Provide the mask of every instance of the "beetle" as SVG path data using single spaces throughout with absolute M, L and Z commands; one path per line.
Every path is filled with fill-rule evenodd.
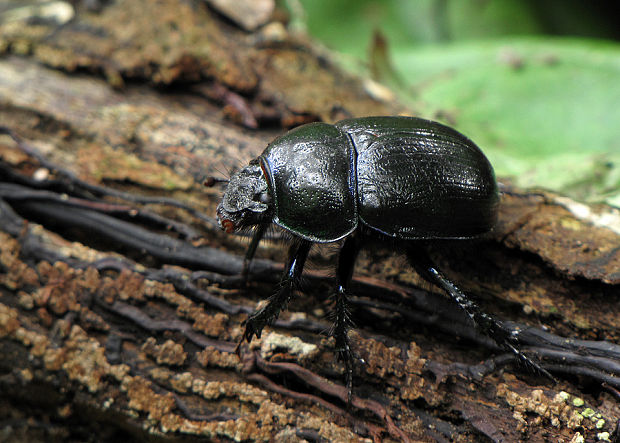
M 551 378 L 550 374 L 519 351 L 517 334 L 480 310 L 477 305 L 439 271 L 426 252 L 425 244 L 440 239 L 470 239 L 482 236 L 492 230 L 497 221 L 499 201 L 498 187 L 492 166 L 480 149 L 470 139 L 448 126 L 421 118 L 383 116 L 346 119 L 333 124 L 311 123 L 295 128 L 272 141 L 261 155 L 231 177 L 217 211 L 218 224 L 229 234 L 253 226 L 254 234 L 246 254 L 245 271 L 268 226 L 274 223 L 290 233 L 292 240 L 280 285 L 265 305 L 248 317 L 241 342 L 260 336 L 264 327 L 273 322 L 290 299 L 301 274 L 312 244 L 343 241 L 337 262 L 333 328 L 330 333 L 334 336 L 336 348 L 345 365 L 347 387 L 351 400 L 353 357 L 347 333 L 351 325 L 347 308 L 348 289 L 358 251 L 368 239 L 397 243 L 404 249 L 411 264 L 421 277 L 444 290 L 473 321 L 476 327 L 531 368 Z

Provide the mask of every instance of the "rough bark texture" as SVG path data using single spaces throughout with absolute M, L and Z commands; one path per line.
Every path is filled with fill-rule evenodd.
M 222 190 L 201 186 L 204 176 L 220 176 L 254 158 L 281 128 L 313 120 L 333 121 L 348 116 L 396 113 L 399 107 L 369 97 L 362 82 L 343 74 L 305 41 L 291 37 L 276 19 L 249 33 L 203 2 L 175 0 L 54 3 L 56 13 L 16 1 L 0 10 L 0 113 L 0 274 L 0 437 L 13 441 L 181 440 L 206 437 L 218 441 L 357 441 L 578 441 L 579 435 L 590 441 L 618 438 L 620 409 L 620 215 L 616 209 L 587 207 L 558 196 L 514 192 L 503 195 L 499 225 L 492 236 L 476 243 L 436 244 L 431 252 L 445 272 L 492 314 L 519 330 L 523 348 L 556 376 L 557 384 L 525 372 L 487 338 L 479 336 L 451 303 L 419 281 L 402 259 L 381 248 L 363 252 L 354 279 L 353 316 L 359 328 L 350 334 L 356 354 L 366 362 L 357 366 L 353 404 L 347 409 L 342 364 L 335 359 L 332 339 L 325 338 L 335 248 L 317 247 L 302 291 L 271 329 L 234 354 L 247 314 L 270 293 L 281 269 L 283 247 L 274 241 L 261 248 L 246 287 L 238 276 L 247 239 L 227 236 L 218 230 L 212 217 Z

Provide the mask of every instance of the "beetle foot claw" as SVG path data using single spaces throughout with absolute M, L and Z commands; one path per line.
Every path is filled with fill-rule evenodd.
M 261 337 L 262 331 L 267 322 L 261 321 L 261 319 L 254 318 L 254 315 L 247 320 L 245 326 L 245 330 L 243 334 L 242 341 L 244 340 L 250 343 L 254 337 L 259 338 Z
M 236 347 L 235 348 L 234 352 L 239 358 L 241 355 L 241 347 L 243 344 L 245 340 L 245 337 L 242 337 L 237 343 Z

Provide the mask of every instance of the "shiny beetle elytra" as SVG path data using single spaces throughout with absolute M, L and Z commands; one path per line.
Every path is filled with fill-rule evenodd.
M 417 272 L 425 279 L 443 289 L 473 320 L 477 327 L 533 369 L 551 377 L 547 372 L 518 350 L 516 335 L 482 311 L 459 289 L 439 272 L 425 251 L 424 244 L 428 240 L 474 238 L 490 231 L 496 222 L 499 202 L 498 188 L 491 164 L 475 144 L 457 131 L 436 122 L 410 117 L 368 117 L 344 120 L 335 124 L 313 123 L 298 127 L 275 139 L 258 158 L 232 176 L 217 211 L 218 223 L 228 234 L 255 225 L 255 232 L 246 255 L 246 264 L 251 260 L 267 227 L 273 223 L 287 230 L 293 237 L 281 284 L 266 305 L 248 317 L 243 338 L 249 341 L 255 336 L 259 337 L 264 327 L 274 320 L 290 298 L 301 273 L 313 242 L 325 243 L 344 239 L 337 263 L 333 334 L 337 349 L 346 366 L 348 389 L 351 396 L 353 359 L 347 335 L 348 327 L 347 293 L 357 255 L 366 238 L 397 240 Z

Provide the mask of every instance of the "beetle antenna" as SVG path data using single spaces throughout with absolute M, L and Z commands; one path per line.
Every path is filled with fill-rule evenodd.
M 227 171 L 226 168 L 220 167 L 223 166 L 215 164 L 214 168 L 220 176 L 229 177 L 227 178 L 223 178 L 212 175 L 205 176 L 203 180 L 203 185 L 206 187 L 213 187 L 218 184 L 223 183 L 228 183 L 231 176 L 230 171 Z
M 206 176 L 203 181 L 202 184 L 206 187 L 213 187 L 217 184 L 222 183 L 228 183 L 230 179 L 221 178 L 213 176 Z

